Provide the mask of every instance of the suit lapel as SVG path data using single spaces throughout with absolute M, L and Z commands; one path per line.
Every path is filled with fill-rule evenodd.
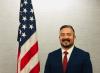
M 76 48 L 74 47 L 69 59 L 69 62 L 72 61 L 73 57 L 74 57 L 76 52 Z
M 77 54 L 77 52 L 76 47 L 74 47 L 70 57 L 68 63 L 68 71 L 70 71 L 69 67 L 70 69 L 71 67 L 71 65 L 74 61 Z
M 63 73 L 63 69 L 62 62 L 62 56 L 61 47 L 58 51 L 58 55 L 57 59 L 58 57 L 58 62 L 60 66 L 59 65 L 59 69 L 61 72 L 59 73 Z

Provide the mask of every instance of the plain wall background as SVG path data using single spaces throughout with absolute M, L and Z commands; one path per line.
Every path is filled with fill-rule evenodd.
M 75 29 L 77 38 L 76 41 L 76 46 L 82 48 L 82 49 L 87 51 L 90 53 L 93 66 L 93 69 L 94 73 L 100 73 L 100 56 L 99 58 L 100 50 L 100 0 L 32 0 L 34 10 L 37 24 L 37 30 L 39 45 L 39 50 L 41 66 L 41 72 L 39 73 L 43 73 L 45 64 L 45 62 L 47 58 L 48 53 L 60 47 L 58 35 L 59 27 L 62 25 L 67 24 L 72 25 Z M 0 5 L 0 73 L 16 73 L 16 67 L 17 49 L 18 45 L 17 40 L 17 34 L 19 23 L 19 14 L 20 0 L 1 0 Z

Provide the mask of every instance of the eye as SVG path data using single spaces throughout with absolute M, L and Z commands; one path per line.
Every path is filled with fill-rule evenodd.
M 60 36 L 65 36 L 65 34 L 63 33 L 61 33 Z
M 71 36 L 72 34 L 71 33 L 67 33 L 67 36 Z

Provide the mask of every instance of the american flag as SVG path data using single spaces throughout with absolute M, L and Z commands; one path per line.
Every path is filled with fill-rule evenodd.
M 18 51 L 17 66 L 17 73 L 39 73 L 40 71 L 40 65 L 38 57 L 38 43 L 36 35 L 36 22 L 33 9 L 31 0 L 21 0 L 20 7 L 20 12 L 19 21 L 20 23 L 18 33 L 18 39 L 17 39 L 19 43 Z

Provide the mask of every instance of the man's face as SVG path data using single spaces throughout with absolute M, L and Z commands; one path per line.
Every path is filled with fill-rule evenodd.
M 69 48 L 74 44 L 75 34 L 71 28 L 64 28 L 62 29 L 61 29 L 59 37 L 60 41 L 62 47 L 66 49 L 67 48 Z

